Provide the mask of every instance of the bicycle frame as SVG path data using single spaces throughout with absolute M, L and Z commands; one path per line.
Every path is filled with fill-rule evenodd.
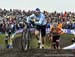
M 24 30 L 26 30 L 26 32 L 23 31 L 23 39 L 25 39 L 24 41 L 27 41 L 27 43 L 26 43 L 28 46 L 26 47 L 26 49 L 29 49 L 29 46 L 30 46 L 31 33 L 30 33 L 31 32 L 30 29 L 31 29 L 31 26 L 30 26 L 32 23 L 28 24 L 26 23 L 26 25 Z M 42 37 L 41 37 L 41 30 L 39 35 L 40 37 L 39 36 L 40 50 L 42 48 Z M 29 34 L 27 36 L 24 36 L 25 34 Z M 33 28 L 35 28 L 35 26 L 33 25 Z M 34 31 L 36 30 L 34 29 Z M 25 37 L 27 38 L 25 39 Z M 23 46 L 24 49 L 25 49 Z M 23 40 L 22 41 L 23 41 Z
M 30 31 L 30 27 L 29 27 L 26 25 L 23 32 L 22 43 L 22 50 L 26 50 L 25 51 L 29 49 L 30 45 L 30 36 L 31 38 Z

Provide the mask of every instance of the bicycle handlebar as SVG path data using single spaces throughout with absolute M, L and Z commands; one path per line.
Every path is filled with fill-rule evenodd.
M 34 22 L 39 21 L 37 19 L 33 19 L 29 20 L 29 24 L 27 21 L 26 23 L 26 18 L 24 21 L 28 28 L 30 28 L 28 27 L 36 28 L 36 26 Z M 31 25 L 32 25 L 32 26 L 31 27 Z

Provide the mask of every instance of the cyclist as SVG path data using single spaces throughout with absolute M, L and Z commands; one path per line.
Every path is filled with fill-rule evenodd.
M 44 47 L 44 37 L 46 33 L 46 22 L 45 15 L 41 12 L 39 8 L 35 8 L 37 9 L 33 12 L 35 13 L 27 17 L 27 22 L 30 23 L 30 22 L 28 21 L 33 19 L 34 23 L 36 26 L 35 34 L 37 37 L 40 33 L 39 32 L 41 31 L 41 36 L 42 36 L 41 41 L 38 36 L 39 43 L 38 41 L 38 48 L 45 48 Z M 42 47 L 40 47 L 40 46 L 41 46 Z
M 53 44 L 52 44 L 55 50 L 56 49 L 60 49 L 59 42 L 60 41 L 59 38 L 60 40 L 60 35 L 64 33 L 62 30 L 62 28 L 57 24 L 59 23 L 54 23 L 51 27 L 50 29 L 52 37 L 52 40 Z

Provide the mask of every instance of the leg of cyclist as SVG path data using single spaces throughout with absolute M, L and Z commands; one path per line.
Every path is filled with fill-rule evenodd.
M 42 46 L 42 42 L 45 42 L 43 41 L 42 40 L 42 31 L 41 33 L 42 28 L 41 30 L 42 26 L 37 25 L 35 32 L 36 37 L 38 40 L 38 48 L 40 48 L 41 49 L 43 45 Z
M 43 49 L 44 47 L 44 40 L 46 33 L 46 25 L 42 26 L 40 26 L 41 30 L 41 37 L 42 35 L 41 40 L 41 45 Z
M 60 49 L 59 43 L 60 39 L 59 41 L 60 35 L 57 36 L 56 44 L 56 48 L 59 49 Z
M 36 48 L 40 48 L 40 36 L 39 35 L 40 33 L 38 29 L 35 30 L 35 35 L 38 41 L 38 47 Z
M 6 47 L 7 49 L 8 47 L 8 34 L 6 33 L 5 41 Z
M 50 44 L 50 49 L 52 49 L 52 43 L 53 39 L 51 34 L 50 33 L 48 38 L 50 39 L 48 39 Z
M 53 49 L 56 49 L 56 43 L 55 42 L 51 43 L 53 44 Z
M 52 40 L 53 44 L 52 42 L 53 49 L 56 49 L 56 36 L 51 37 L 53 38 L 53 42 Z
M 42 37 L 42 43 L 41 43 L 43 50 L 44 48 L 44 37 Z
M 40 48 L 44 47 L 44 39 L 46 32 L 46 26 L 44 25 L 45 26 L 40 26 L 38 24 L 36 29 L 37 29 L 35 32 L 36 37 L 37 35 L 38 41 L 38 47 Z

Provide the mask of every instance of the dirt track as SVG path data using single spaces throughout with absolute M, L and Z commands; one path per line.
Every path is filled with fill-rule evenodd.
M 19 50 L 15 49 L 11 49 L 9 50 L 0 50 L 1 52 L 0 53 L 0 57 L 55 57 L 55 56 L 59 57 L 57 56 L 62 57 L 60 56 L 65 57 L 75 57 L 75 54 L 74 56 L 75 52 L 74 50 L 70 51 L 72 50 L 43 50 L 37 49 L 39 50 L 34 49 L 26 51 Z

